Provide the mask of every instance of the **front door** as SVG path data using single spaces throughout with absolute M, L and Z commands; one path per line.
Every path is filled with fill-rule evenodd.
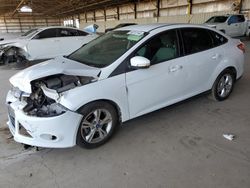
M 52 29 L 47 29 L 42 31 L 35 36 L 29 42 L 27 46 L 28 53 L 30 54 L 32 60 L 33 59 L 44 59 L 51 58 L 55 57 L 59 55 L 59 41 L 57 37 L 57 29 L 55 28 L 50 28 Z
M 183 89 L 185 84 L 185 80 L 187 75 L 184 64 L 184 58 L 178 57 L 180 56 L 179 47 L 176 30 L 171 30 L 153 37 L 135 52 L 134 56 L 141 56 L 145 57 L 151 61 L 151 65 L 149 68 L 145 69 L 132 70 L 126 73 L 126 81 L 128 93 L 128 100 L 129 104 L 130 116 L 132 118 L 136 117 L 163 107 L 175 102 L 183 93 Z

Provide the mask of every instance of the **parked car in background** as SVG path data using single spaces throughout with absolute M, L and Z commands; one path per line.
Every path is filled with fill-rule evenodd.
M 20 37 L 15 39 L 9 40 L 5 40 L 0 42 L 0 57 L 4 63 L 15 62 L 21 62 L 26 60 L 31 61 L 31 60 L 46 59 L 54 58 L 54 57 L 62 55 L 67 55 L 71 53 L 79 48 L 83 45 L 96 38 L 98 35 L 94 34 L 74 28 L 65 27 L 59 26 L 50 26 L 52 27 L 47 27 L 35 29 L 32 29 L 25 33 Z
M 242 76 L 244 68 L 244 44 L 239 40 L 231 38 L 214 29 L 203 26 L 184 24 L 155 24 L 151 25 L 137 25 L 125 27 L 107 33 L 87 44 L 68 56 L 56 58 L 33 66 L 18 73 L 9 79 L 12 87 L 7 96 L 6 103 L 9 109 L 8 126 L 16 141 L 22 143 L 35 146 L 60 148 L 65 147 L 71 147 L 77 144 L 83 147 L 91 148 L 99 146 L 109 140 L 120 123 L 178 102 L 207 91 L 211 91 L 213 98 L 219 101 L 227 99 L 232 91 L 236 80 Z
M 122 23 L 120 24 L 119 24 L 113 28 L 109 28 L 105 30 L 105 33 L 109 31 L 111 31 L 115 29 L 118 29 L 119 28 L 128 26 L 133 25 L 138 25 L 135 23 Z
M 243 14 L 236 14 L 232 15 L 228 14 L 229 15 L 215 16 L 214 16 L 208 19 L 205 23 L 205 25 L 216 29 L 232 37 L 235 37 L 247 35 L 249 36 L 249 29 L 248 22 Z

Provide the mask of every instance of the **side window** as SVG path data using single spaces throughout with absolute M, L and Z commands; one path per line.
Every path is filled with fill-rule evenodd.
M 223 36 L 218 33 L 213 31 L 209 31 L 212 37 L 213 42 L 214 46 L 219 46 L 225 44 L 228 40 Z
M 200 52 L 214 47 L 213 46 L 212 40 L 207 29 L 195 28 L 185 28 L 181 29 L 181 30 L 184 46 L 186 56 L 187 55 L 194 53 Z
M 89 34 L 83 31 L 78 30 L 78 36 L 87 36 Z
M 52 38 L 57 36 L 57 29 L 53 29 L 55 28 L 51 29 L 47 29 L 39 33 L 33 38 L 38 39 Z
M 232 24 L 240 22 L 238 20 L 238 16 L 234 15 L 230 17 L 228 21 L 229 24 Z
M 238 18 L 238 22 L 245 22 L 245 17 L 243 15 L 239 15 L 237 16 Z
M 71 29 L 67 29 L 61 28 L 63 29 L 59 29 L 59 37 L 67 37 L 78 36 L 78 34 L 77 30 Z
M 156 36 L 151 39 L 135 53 L 135 56 L 141 56 L 145 57 L 150 60 L 152 65 L 155 64 L 172 59 L 176 58 L 179 56 L 178 51 L 178 42 L 176 32 L 176 30 L 172 30 L 165 32 Z

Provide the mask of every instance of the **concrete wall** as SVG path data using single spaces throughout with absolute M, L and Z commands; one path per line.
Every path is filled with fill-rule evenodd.
M 82 21 L 80 24 L 80 29 L 82 29 L 87 26 L 95 23 L 96 24 L 99 26 L 98 30 L 99 32 L 103 32 L 106 28 L 111 28 L 119 24 L 120 23 L 136 23 L 141 24 L 160 23 L 188 23 L 199 24 L 203 23 L 209 18 L 215 15 L 219 15 L 223 14 L 234 13 L 231 11 L 221 11 L 223 12 L 204 13 L 187 15 L 167 16 L 162 16 L 158 18 L 152 17 L 154 18 L 144 18 L 130 19 L 106 21 L 99 21 L 95 22 L 91 21 L 86 23 L 86 22 L 83 23 Z
M 186 0 L 160 0 L 159 12 L 157 8 L 157 0 L 150 0 L 148 1 L 138 1 L 138 3 L 130 3 L 115 7 L 107 7 L 104 9 L 100 9 L 93 11 L 87 11 L 63 19 L 57 18 L 29 18 L 31 17 L 23 18 L 8 18 L 0 17 L 0 33 L 6 33 L 25 32 L 31 28 L 38 27 L 56 25 L 63 25 L 63 20 L 72 19 L 80 19 L 80 28 L 82 29 L 86 26 L 95 23 L 99 26 L 98 32 L 103 32 L 106 28 L 110 28 L 120 23 L 129 22 L 141 24 L 161 22 L 172 23 L 195 23 L 197 24 L 202 23 L 210 17 L 214 15 L 230 13 L 237 13 L 240 11 L 232 6 L 234 2 L 240 2 L 240 0 L 192 0 L 192 6 L 191 13 L 189 16 L 188 1 Z M 250 20 L 250 0 L 242 0 L 242 12 L 247 15 Z
M 48 26 L 61 25 L 61 21 L 60 19 L 52 18 L 33 18 L 29 17 L 25 18 L 12 18 L 0 17 L 0 33 L 20 33 L 25 32 L 31 29 L 32 28 Z
M 154 23 L 158 22 L 163 23 L 193 23 L 198 24 L 202 23 L 212 16 L 217 15 L 231 13 L 238 13 L 240 10 L 233 8 L 233 3 L 240 0 L 193 0 L 192 8 L 190 16 L 188 13 L 188 4 L 187 0 L 160 0 L 159 18 L 157 15 L 157 5 L 156 0 L 145 2 L 141 2 L 134 4 L 128 4 L 117 7 L 110 7 L 105 10 L 101 9 L 96 11 L 86 12 L 73 16 L 76 18 L 80 18 L 80 28 L 82 29 L 88 25 L 95 23 L 99 26 L 98 32 L 103 32 L 107 28 L 113 27 L 120 23 L 129 22 L 141 24 L 150 23 Z M 250 0 L 243 0 L 242 5 L 242 9 L 243 11 L 250 20 Z M 106 21 L 105 18 L 105 11 L 106 13 Z M 135 11 L 135 5 L 136 7 L 136 14 Z

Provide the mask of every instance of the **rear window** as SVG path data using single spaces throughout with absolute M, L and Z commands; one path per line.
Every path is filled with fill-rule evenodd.
M 59 37 L 67 37 L 78 36 L 78 34 L 77 30 L 71 29 L 66 29 L 62 28 L 62 30 L 60 27 L 59 32 L 59 34 L 58 32 Z
M 51 29 L 47 29 L 43 31 L 42 31 L 35 36 L 36 39 L 39 39 L 52 38 L 57 36 L 57 29 L 53 28 Z
M 83 31 L 78 30 L 78 35 L 81 36 L 87 36 L 89 34 Z
M 207 29 L 197 28 L 182 28 L 181 31 L 184 44 L 185 54 L 188 55 L 194 53 L 200 52 L 208 49 L 213 48 L 213 42 L 208 30 Z
M 213 31 L 209 31 L 211 35 L 213 42 L 213 43 L 215 47 L 218 46 L 222 45 L 226 43 L 227 43 L 228 39 L 218 33 Z

